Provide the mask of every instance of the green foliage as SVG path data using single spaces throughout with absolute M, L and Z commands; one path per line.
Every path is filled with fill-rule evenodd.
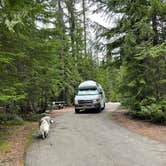
M 99 43 L 96 48 L 98 49 L 105 50 L 105 58 L 99 63 L 92 50 L 93 46 L 88 46 L 86 31 L 86 1 L 84 1 L 83 12 L 77 9 L 78 1 L 70 0 L 63 1 L 59 0 L 30 1 L 24 0 L 15 2 L 7 0 L 0 2 L 0 85 L 1 89 L 0 94 L 0 104 L 4 109 L 5 113 L 9 113 L 13 116 L 18 115 L 22 117 L 30 112 L 44 112 L 47 108 L 48 103 L 54 100 L 63 100 L 70 106 L 73 102 L 73 97 L 78 85 L 81 81 L 91 79 L 100 83 L 103 87 L 106 93 L 107 100 L 118 101 L 130 108 L 133 112 L 141 118 L 148 119 L 148 117 L 153 121 L 164 121 L 162 118 L 165 114 L 163 102 L 166 96 L 165 82 L 165 70 L 166 66 L 165 59 L 165 38 L 166 32 L 165 23 L 166 6 L 163 0 L 155 0 L 145 1 L 139 0 L 135 1 L 109 0 L 98 1 L 101 5 L 101 9 L 108 13 L 113 13 L 120 16 L 115 23 L 114 27 L 110 29 L 99 25 L 97 32 L 97 37 L 106 39 L 110 43 L 103 44 Z M 156 108 L 152 105 L 156 103 Z
M 151 115 L 152 120 L 151 118 L 152 122 L 157 123 L 165 123 L 166 125 L 166 113 L 160 110 L 156 110 L 158 111 L 153 111 L 151 114 Z
M 112 83 L 111 94 L 124 105 L 130 108 L 131 114 L 135 117 L 143 119 L 149 119 L 155 122 L 165 122 L 165 112 L 161 107 L 160 103 L 166 99 L 165 78 L 165 70 L 166 66 L 165 59 L 165 26 L 162 26 L 166 24 L 165 15 L 166 7 L 164 1 L 155 0 L 147 1 L 138 0 L 136 1 L 123 1 L 119 0 L 115 1 L 103 0 L 105 1 L 99 1 L 103 10 L 106 9 L 105 13 L 109 15 L 109 13 L 114 13 L 122 16 L 117 20 L 115 27 L 109 29 L 103 28 L 100 36 L 105 37 L 111 42 L 105 45 L 107 52 L 106 51 L 107 63 L 112 66 L 110 68 L 110 73 L 114 73 L 116 70 L 116 74 L 112 77 L 110 79 Z M 116 49 L 120 50 L 116 53 L 115 51 Z
M 2 124 L 3 122 L 7 121 L 13 124 L 22 124 L 23 122 L 23 118 L 15 114 L 8 113 L 4 114 L 5 113 L 0 113 L 0 120 Z
M 129 115 L 133 117 L 134 118 L 145 120 L 147 120 L 151 119 L 151 112 L 146 108 L 142 108 L 142 110 L 137 112 L 135 111 L 130 111 Z
M 25 115 L 24 116 L 24 120 L 28 121 L 33 122 L 39 121 L 44 115 L 45 117 L 45 114 L 40 114 L 32 113 L 32 112 Z
M 83 30 L 85 30 L 84 26 L 82 25 L 81 14 L 76 8 L 76 1 L 62 1 L 58 0 L 56 1 L 52 0 L 48 2 L 47 0 L 41 1 L 30 1 L 24 0 L 15 2 L 8 0 L 0 1 L 0 79 L 1 77 L 0 84 L 1 89 L 0 94 L 0 106 L 3 107 L 3 113 L 1 116 L 1 120 L 18 120 L 19 118 L 30 119 L 37 119 L 39 116 L 34 114 L 44 112 L 47 108 L 48 103 L 57 100 L 64 100 L 69 105 L 73 104 L 73 100 L 76 89 L 78 85 L 82 80 L 91 79 L 95 79 L 95 71 L 99 66 L 97 62 L 93 57 L 90 50 L 85 51 L 84 46 L 86 42 Z
M 106 101 L 110 101 L 111 97 L 111 83 L 110 79 L 111 75 L 109 70 L 105 65 L 105 67 L 104 66 L 100 67 L 97 71 L 96 69 L 96 76 L 95 81 L 99 82 L 103 88 L 105 92 L 106 100 Z
M 164 105 L 161 101 L 160 103 L 154 103 L 145 106 L 141 106 L 141 107 L 140 111 L 133 111 L 133 110 L 129 113 L 132 117 L 145 120 L 149 120 L 155 123 L 165 123 L 166 125 L 166 110 L 165 103 Z M 147 105 L 150 101 L 150 104 L 151 102 L 150 100 L 147 104 L 147 100 L 146 103 Z

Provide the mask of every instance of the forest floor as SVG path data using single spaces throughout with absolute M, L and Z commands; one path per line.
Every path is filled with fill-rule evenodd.
M 141 120 L 133 119 L 128 115 L 126 114 L 127 112 L 127 110 L 122 108 L 120 108 L 114 112 L 111 113 L 111 119 L 113 120 L 121 126 L 122 126 L 128 129 L 128 130 L 144 136 L 148 137 L 152 139 L 160 142 L 166 144 L 166 126 L 164 125 L 159 124 L 155 124 Z
M 19 124 L 19 125 L 12 122 L 10 123 L 4 124 L 0 124 L 0 166 L 22 166 L 24 161 L 24 153 L 27 146 L 31 143 L 32 139 L 32 134 L 37 127 L 37 123 L 33 122 L 24 122 L 23 124 Z

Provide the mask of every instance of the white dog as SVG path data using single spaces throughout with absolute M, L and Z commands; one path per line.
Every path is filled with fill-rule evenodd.
M 46 116 L 42 118 L 41 119 L 39 122 L 39 129 L 43 139 L 45 139 L 48 135 L 50 128 L 50 124 L 54 122 L 53 121 L 49 116 Z

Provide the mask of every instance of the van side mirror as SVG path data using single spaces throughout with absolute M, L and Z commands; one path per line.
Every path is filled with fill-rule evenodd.
M 101 90 L 99 93 L 99 94 L 103 94 Z

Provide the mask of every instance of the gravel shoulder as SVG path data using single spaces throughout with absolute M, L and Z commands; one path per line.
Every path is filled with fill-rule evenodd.
M 119 107 L 119 103 L 108 103 L 106 110 L 100 113 L 87 113 L 75 114 L 73 109 L 64 113 L 58 114 L 62 116 L 56 116 L 55 119 L 56 123 L 52 125 L 50 134 L 48 138 L 44 140 L 35 139 L 33 145 L 31 145 L 26 154 L 25 163 L 26 166 L 55 166 L 53 165 L 62 166 L 128 166 L 166 166 L 166 145 L 142 136 L 135 133 L 131 132 L 125 128 L 118 125 L 112 120 L 110 120 L 110 112 L 117 110 Z
M 161 143 L 166 144 L 166 125 L 159 124 L 155 124 L 141 120 L 133 119 L 127 115 L 126 114 L 127 110 L 122 108 L 121 108 L 117 110 L 119 111 L 112 112 L 111 115 L 111 119 L 115 121 L 115 122 L 121 126 L 126 128 L 132 132 L 134 132 L 144 136 L 149 137 L 149 138 L 157 141 Z

